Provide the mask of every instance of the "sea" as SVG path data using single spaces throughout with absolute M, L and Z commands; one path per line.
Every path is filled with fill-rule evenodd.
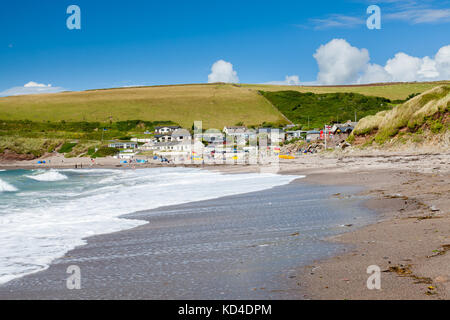
M 0 170 L 0 285 L 20 277 L 47 269 L 53 260 L 63 256 L 75 247 L 86 244 L 86 238 L 90 236 L 115 232 L 136 227 L 147 222 L 137 219 L 128 219 L 121 217 L 126 214 L 167 206 L 212 199 L 265 190 L 287 184 L 301 177 L 292 175 L 281 175 L 264 173 L 226 174 L 191 168 L 149 168 L 133 170 L 114 169 L 8 170 Z

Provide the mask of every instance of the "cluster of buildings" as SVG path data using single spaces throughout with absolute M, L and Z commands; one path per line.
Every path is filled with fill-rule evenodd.
M 215 129 L 210 129 L 203 132 L 192 135 L 189 131 L 178 126 L 164 126 L 156 127 L 154 133 L 151 137 L 141 139 L 132 137 L 131 141 L 121 142 L 111 142 L 108 146 L 122 150 L 117 157 L 123 159 L 130 159 L 137 155 L 140 151 L 151 151 L 155 154 L 175 156 L 190 156 L 199 152 L 212 154 L 217 153 L 235 153 L 238 149 L 242 152 L 248 152 L 259 145 L 270 146 L 277 146 L 286 141 L 290 141 L 294 139 L 301 139 L 309 141 L 323 140 L 325 136 L 329 137 L 338 136 L 348 136 L 353 130 L 355 123 L 349 122 L 342 124 L 335 124 L 331 126 L 326 126 L 321 130 L 292 130 L 296 125 L 289 125 L 282 129 L 274 128 L 264 128 L 250 129 L 244 126 L 225 126 L 222 131 Z

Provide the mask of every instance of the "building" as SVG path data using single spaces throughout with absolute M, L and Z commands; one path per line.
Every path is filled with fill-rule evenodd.
M 302 139 L 305 135 L 306 137 L 307 131 L 297 130 L 293 131 L 286 131 L 286 139 L 287 141 L 291 141 L 293 139 Z
M 184 141 L 188 141 L 192 140 L 192 137 L 189 131 L 185 129 L 178 129 L 174 131 L 173 131 L 171 135 L 171 141 L 176 141 L 180 142 Z
M 243 134 L 248 129 L 244 126 L 225 126 L 223 130 L 223 131 L 226 135 L 230 135 Z
M 134 149 L 138 148 L 138 144 L 137 142 L 133 142 L 129 141 L 131 142 L 113 142 L 108 145 L 110 148 L 125 149 Z
M 151 138 L 143 138 L 145 139 L 139 138 L 133 138 L 129 141 L 136 142 L 147 143 L 153 141 L 153 139 Z
M 223 131 L 226 135 L 225 139 L 229 142 L 232 138 L 238 145 L 243 145 L 252 138 L 256 138 L 256 131 L 251 129 L 249 130 L 244 126 L 236 126 L 234 127 L 224 127 Z
M 171 142 L 172 140 L 172 136 L 169 134 L 159 134 L 154 136 L 154 141 L 157 142 L 161 143 L 166 142 Z
M 357 124 L 359 122 L 353 122 L 349 120 L 350 121 L 348 121 L 344 123 L 337 123 L 332 126 L 330 130 L 331 133 L 334 134 L 338 134 L 343 133 L 348 135 L 352 132 L 354 128 Z
M 193 142 L 192 140 L 188 140 L 180 142 L 176 141 L 166 142 L 161 142 L 146 146 L 146 150 L 152 150 L 156 152 L 176 152 L 180 153 L 182 152 L 189 153 L 195 148 L 193 147 L 199 148 L 199 147 L 203 148 L 203 144 L 202 143 L 197 141 Z
M 136 153 L 119 153 L 116 157 L 119 159 L 128 160 L 133 159 L 136 155 Z
M 224 135 L 220 130 L 216 129 L 209 129 L 202 133 L 202 136 L 203 140 L 209 143 L 220 143 L 224 141 L 225 141 L 225 139 Z
M 155 133 L 160 134 L 168 134 L 176 130 L 182 128 L 179 126 L 159 126 L 155 127 Z
M 268 142 L 272 144 L 278 144 L 284 141 L 285 139 L 285 133 L 282 129 L 274 128 L 258 128 L 258 135 L 260 138 L 265 137 L 267 137 Z
M 314 130 L 310 130 L 312 131 L 307 131 L 306 137 L 306 141 L 308 142 L 320 140 L 320 131 Z

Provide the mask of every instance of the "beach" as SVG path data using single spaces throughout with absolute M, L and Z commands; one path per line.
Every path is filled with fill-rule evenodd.
M 303 175 L 307 178 L 268 190 L 141 212 L 126 217 L 150 222 L 136 228 L 105 235 L 88 238 L 87 245 L 78 247 L 52 263 L 47 270 L 17 279 L 0 286 L 0 299 L 202 299 L 398 299 L 449 299 L 450 257 L 446 252 L 450 243 L 449 202 L 449 154 L 432 154 L 400 153 L 385 155 L 356 153 L 315 155 L 280 162 L 280 174 Z M 276 215 L 298 208 L 299 195 L 304 188 L 317 191 L 327 208 L 341 208 L 335 220 L 327 221 L 335 227 L 309 238 L 307 232 L 297 230 L 304 219 L 289 213 L 285 221 Z M 65 283 L 67 266 L 80 264 L 85 285 L 82 290 L 66 290 Z M 378 265 L 381 270 L 381 290 L 368 290 L 367 285 L 367 266 Z M 257 172 L 259 168 L 252 166 L 211 166 L 206 169 L 228 173 Z M 240 203 L 246 204 L 237 211 L 229 208 Z M 355 220 L 351 218 L 363 212 L 365 216 Z M 307 238 L 314 243 L 308 252 Z

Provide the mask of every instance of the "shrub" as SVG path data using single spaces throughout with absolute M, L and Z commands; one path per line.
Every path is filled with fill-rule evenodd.
M 120 152 L 120 150 L 116 148 L 106 147 L 100 147 L 92 156 L 93 158 L 102 157 L 113 156 Z
M 78 144 L 77 143 L 73 143 L 67 142 L 63 144 L 58 151 L 60 153 L 68 153 L 72 151 L 73 147 L 74 147 Z

